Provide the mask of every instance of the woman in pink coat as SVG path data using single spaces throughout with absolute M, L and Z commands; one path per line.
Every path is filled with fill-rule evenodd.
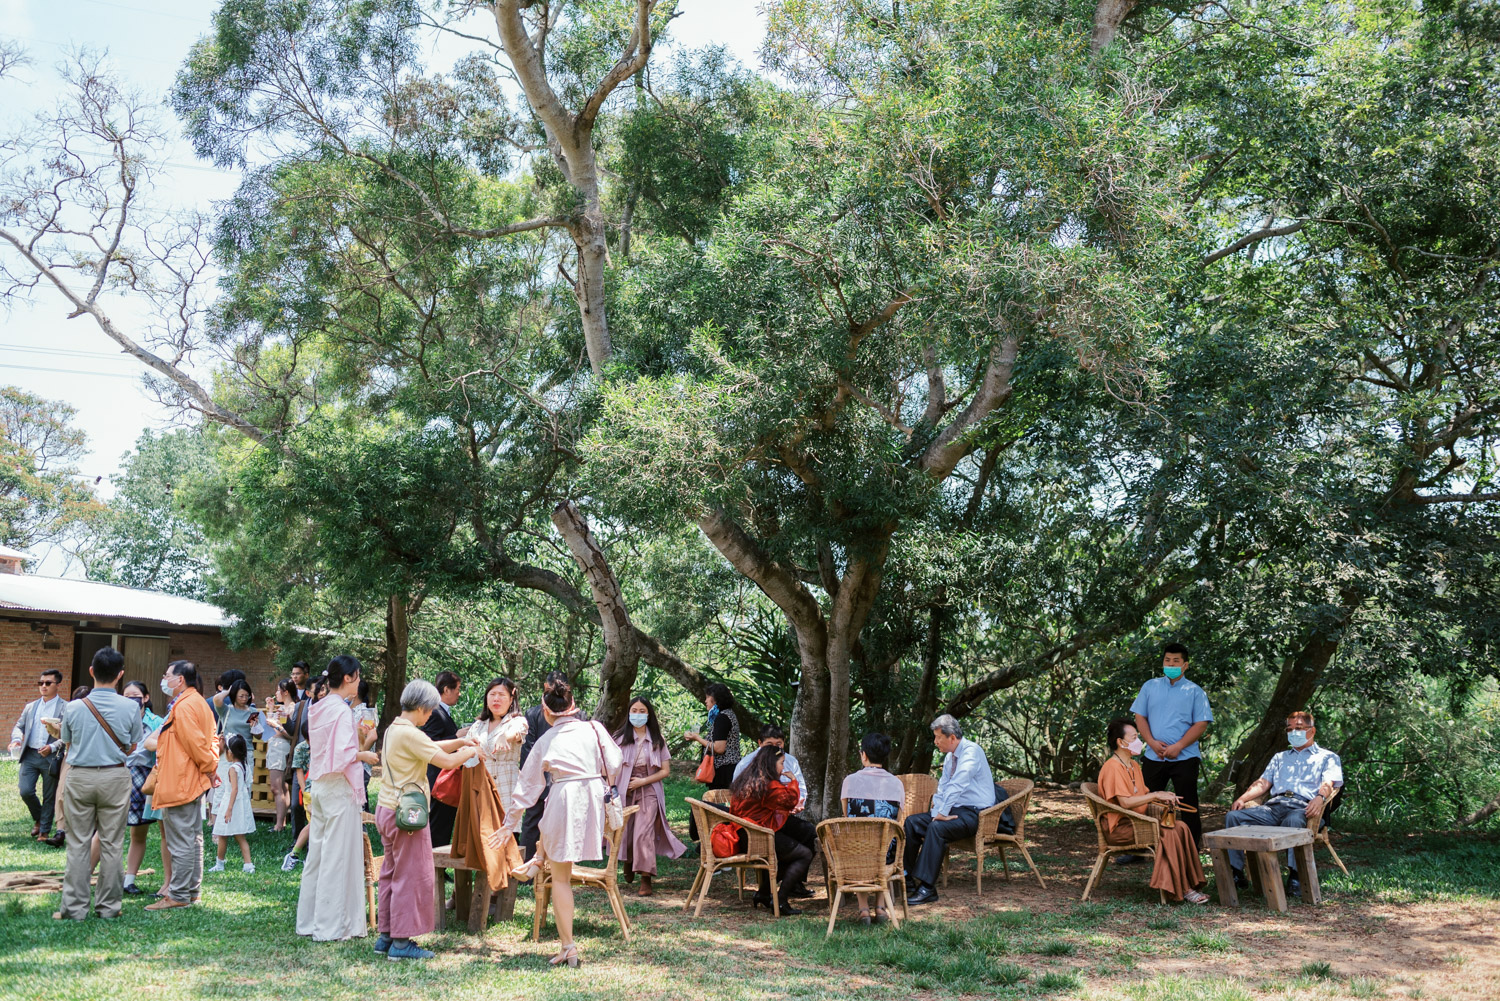
M 544 696 L 543 711 L 550 728 L 541 736 L 529 754 L 515 786 L 503 826 L 492 836 L 492 845 L 500 848 L 513 834 L 527 808 L 535 804 L 546 790 L 547 799 L 540 825 L 539 852 L 531 861 L 531 875 L 544 862 L 550 866 L 551 893 L 560 942 L 560 952 L 549 961 L 577 968 L 580 958 L 573 938 L 574 905 L 570 871 L 574 862 L 601 860 L 606 836 L 605 796 L 622 766 L 621 752 L 602 724 L 585 720 L 577 710 L 569 682 L 560 681 Z
M 640 896 L 652 896 L 652 882 L 657 870 L 657 855 L 679 858 L 686 850 L 667 825 L 663 780 L 670 774 L 670 755 L 651 702 L 645 696 L 637 696 L 630 702 L 628 723 L 616 733 L 614 739 L 622 750 L 623 764 L 616 782 L 616 789 L 625 810 L 639 804 L 639 812 L 627 819 L 619 857 L 624 864 L 627 883 L 632 881 L 636 872 L 641 875 Z

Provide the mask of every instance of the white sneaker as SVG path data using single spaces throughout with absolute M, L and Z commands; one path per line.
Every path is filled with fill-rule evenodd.
M 282 867 L 282 871 L 287 872 L 293 871 L 300 862 L 300 860 L 293 852 L 289 852 L 283 859 Z
M 219 858 L 215 864 L 206 871 L 210 873 L 221 873 L 225 871 L 225 860 Z
M 244 863 L 242 867 L 242 871 L 247 874 L 254 873 L 255 871 L 255 865 L 252 863 Z

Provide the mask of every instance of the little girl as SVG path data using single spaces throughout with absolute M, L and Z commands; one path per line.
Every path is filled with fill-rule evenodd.
M 246 835 L 255 831 L 255 822 L 251 808 L 249 782 L 246 767 L 248 748 L 245 739 L 237 733 L 231 733 L 222 738 L 222 750 L 230 763 L 215 800 L 213 834 L 216 839 L 216 863 L 208 872 L 223 872 L 229 837 L 233 837 L 239 845 L 243 861 L 243 873 L 255 872 Z

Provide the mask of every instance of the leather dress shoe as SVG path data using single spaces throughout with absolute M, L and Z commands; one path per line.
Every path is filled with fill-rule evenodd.
M 920 885 L 916 891 L 908 896 L 907 901 L 907 905 L 916 905 L 937 902 L 939 898 L 937 893 L 934 888 L 924 885 Z
M 809 899 L 814 897 L 815 893 L 804 885 L 796 888 L 790 889 L 786 892 L 786 897 L 797 899 Z
M 51 847 L 58 848 L 64 847 L 66 843 L 66 836 L 64 832 L 58 831 L 49 836 L 39 838 L 38 841 Z
M 1294 876 L 1288 878 L 1286 887 L 1287 896 L 1300 898 L 1302 894 L 1300 880 Z
M 1247 890 L 1251 887 L 1251 883 L 1247 878 L 1243 869 L 1233 868 L 1231 870 L 1233 883 L 1237 890 Z
M 145 907 L 146 911 L 160 911 L 191 906 L 190 902 L 184 902 L 176 900 L 170 897 L 165 897 Z
M 128 895 L 139 895 L 146 892 L 135 883 L 131 883 L 123 887 L 123 892 Z

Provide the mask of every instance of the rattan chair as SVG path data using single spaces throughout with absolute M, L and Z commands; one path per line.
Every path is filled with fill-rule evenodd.
M 639 805 L 630 807 L 623 812 L 626 823 L 609 835 L 609 849 L 606 867 L 602 868 L 572 864 L 570 884 L 574 887 L 590 888 L 603 890 L 620 925 L 623 937 L 628 943 L 631 938 L 631 926 L 617 882 L 617 865 L 624 831 L 629 826 L 628 821 L 640 809 Z M 540 936 L 551 894 L 552 872 L 550 862 L 545 864 L 534 880 L 535 903 L 533 929 L 533 941 L 540 941 Z
M 729 805 L 732 799 L 732 794 L 730 789 L 712 789 L 706 790 L 701 798 L 703 801 L 712 805 L 725 806 Z
M 778 881 L 774 831 L 736 816 L 718 806 L 688 796 L 685 800 L 689 806 L 700 835 L 699 867 L 687 899 L 687 906 L 694 908 L 694 917 L 701 916 L 702 908 L 708 894 L 713 874 L 722 869 L 733 869 L 742 873 L 746 871 L 766 871 L 770 880 L 773 913 L 779 918 L 779 895 L 776 891 Z M 746 852 L 722 858 L 714 856 L 711 831 L 720 822 L 732 822 L 747 832 Z M 744 894 L 741 882 L 741 899 Z
M 897 776 L 901 782 L 905 791 L 904 801 L 896 822 L 903 826 L 908 816 L 928 812 L 938 786 L 938 779 L 929 774 L 921 773 L 907 773 Z
M 1348 876 L 1348 870 L 1331 843 L 1329 822 L 1343 795 L 1344 787 L 1339 787 L 1318 818 L 1309 818 L 1306 825 L 1308 830 L 1314 834 L 1314 848 L 1319 844 L 1324 846 L 1336 864 L 1344 874 Z M 1246 807 L 1262 806 L 1267 797 L 1263 796 L 1245 803 Z
M 1156 818 L 1120 807 L 1099 796 L 1097 783 L 1083 783 L 1081 788 L 1088 804 L 1097 835 L 1098 854 L 1081 899 L 1085 901 L 1112 855 L 1123 854 L 1146 855 L 1154 861 L 1161 842 L 1160 825 Z M 1130 819 L 1133 840 L 1128 845 L 1107 842 L 1102 818 L 1110 812 Z M 1165 890 L 1159 890 L 1161 903 L 1166 904 Z
M 1025 841 L 1025 820 L 1030 797 L 1034 789 L 1034 782 L 1023 779 L 1010 779 L 997 784 L 1006 791 L 1006 798 L 979 812 L 979 822 L 975 837 L 949 843 L 946 847 L 942 872 L 943 888 L 948 886 L 947 854 L 955 851 L 975 853 L 976 859 L 976 892 L 982 894 L 982 878 L 985 855 L 989 852 L 998 852 L 1006 879 L 1011 879 L 1005 852 L 1007 846 L 1018 850 L 1044 890 L 1045 883 L 1029 854 Z M 998 830 L 1003 813 L 1007 807 L 1011 809 L 1015 829 L 1013 833 L 1005 833 Z
M 824 859 L 827 883 L 831 889 L 829 923 L 825 938 L 831 936 L 844 893 L 877 893 L 883 901 L 893 926 L 899 928 L 901 919 L 906 911 L 906 884 L 901 862 L 905 845 L 904 830 L 893 820 L 882 818 L 838 818 L 822 821 L 817 828 Z M 896 841 L 895 861 L 886 863 L 892 839 Z M 892 885 L 899 885 L 899 897 L 893 897 Z

